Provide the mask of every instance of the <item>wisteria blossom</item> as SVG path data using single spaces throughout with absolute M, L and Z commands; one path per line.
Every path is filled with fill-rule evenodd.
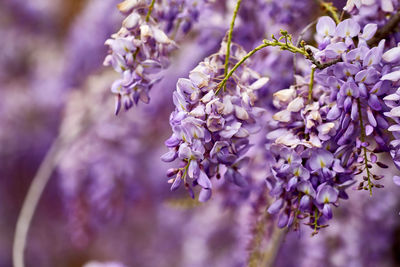
M 0 94 L 2 101 L 0 108 L 0 266 L 87 267 L 118 267 L 139 266 L 176 267 L 233 266 L 321 267 L 400 266 L 400 208 L 398 198 L 400 187 L 400 18 L 399 0 L 253 0 L 137 0 L 37 1 L 5 0 L 0 3 Z
M 224 70 L 224 53 L 227 43 L 223 43 L 219 52 L 207 58 L 191 71 L 188 79 L 178 79 L 177 90 L 172 97 L 176 108 L 169 119 L 174 133 L 165 143 L 170 150 L 161 158 L 166 162 L 178 159 L 182 164 L 181 168 L 171 169 L 169 175 L 174 176 L 171 189 L 175 190 L 183 183 L 193 197 L 192 185 L 199 185 L 202 189 L 199 196 L 200 201 L 206 201 L 211 197 L 212 187 L 211 178 L 216 177 L 218 180 L 221 176 L 239 186 L 246 186 L 247 182 L 239 171 L 240 167 L 248 160 L 244 155 L 251 146 L 248 139 L 249 135 L 257 131 L 256 120 L 264 110 L 253 106 L 256 99 L 255 91 L 261 88 L 268 82 L 268 78 L 259 76 L 247 66 L 236 73 L 234 79 L 239 81 L 230 84 L 218 94 L 216 90 Z M 245 54 L 241 47 L 234 45 L 232 59 L 236 60 Z M 226 166 L 224 173 L 219 169 Z
M 339 198 L 348 199 L 345 189 L 356 182 L 355 175 L 364 172 L 365 176 L 357 188 L 371 191 L 373 187 L 379 188 L 383 186 L 375 181 L 384 176 L 371 173 L 371 166 L 375 164 L 386 169 L 386 165 L 378 161 L 376 153 L 389 151 L 388 143 L 392 137 L 385 132 L 390 125 L 386 111 L 388 107 L 382 99 L 396 91 L 394 84 L 390 82 L 394 73 L 391 65 L 383 61 L 384 40 L 376 47 L 369 48 L 367 41 L 372 38 L 378 28 L 375 24 L 367 24 L 362 30 L 358 23 L 350 18 L 337 24 L 329 17 L 321 17 L 316 24 L 318 48 L 308 48 L 318 61 L 328 67 L 315 71 L 308 81 L 299 77 L 296 84 L 288 89 L 281 90 L 274 94 L 274 104 L 280 111 L 274 114 L 273 130 L 266 137 L 273 142 L 269 148 L 276 161 L 272 166 L 274 176 L 267 179 L 272 195 L 278 198 L 269 209 L 270 213 L 274 214 L 279 212 L 278 225 L 282 227 L 291 224 L 305 215 L 310 218 L 309 224 L 316 230 L 332 218 L 332 206 L 337 205 Z M 385 53 L 386 61 L 393 59 L 392 50 Z M 397 149 L 392 148 L 393 158 Z M 353 38 L 357 38 L 358 44 L 354 43 Z M 317 66 L 311 66 L 313 72 Z
M 198 19 L 199 13 L 199 9 L 203 8 L 200 1 L 163 1 L 159 4 L 151 4 L 144 0 L 139 1 L 135 0 L 126 0 L 118 5 L 118 9 L 126 16 L 119 31 L 111 36 L 106 42 L 110 49 L 110 54 L 105 58 L 104 65 L 111 66 L 118 72 L 121 73 L 121 79 L 116 80 L 112 85 L 111 90 L 116 96 L 116 100 L 115 113 L 118 114 L 122 105 L 126 110 L 141 101 L 147 104 L 150 100 L 149 92 L 153 85 L 162 79 L 161 71 L 169 66 L 170 58 L 172 52 L 179 47 L 174 40 L 177 31 L 181 31 L 186 34 L 191 28 L 193 23 Z M 168 9 L 163 7 L 168 5 Z

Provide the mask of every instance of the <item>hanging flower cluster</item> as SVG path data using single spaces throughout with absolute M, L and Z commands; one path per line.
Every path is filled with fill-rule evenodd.
M 211 178 L 220 178 L 223 171 L 223 177 L 239 186 L 246 186 L 247 182 L 239 171 L 242 164 L 246 163 L 247 159 L 245 155 L 250 147 L 249 136 L 258 130 L 257 121 L 263 110 L 253 106 L 256 99 L 255 91 L 261 88 L 268 82 L 268 78 L 260 76 L 247 65 L 238 69 L 227 84 L 226 89 L 216 93 L 219 83 L 224 77 L 224 67 L 226 46 L 224 42 L 219 52 L 207 58 L 191 71 L 188 79 L 178 79 L 177 88 L 173 95 L 173 100 L 176 108 L 170 117 L 170 123 L 174 133 L 165 143 L 169 150 L 162 158 L 166 163 L 178 159 L 182 167 L 171 169 L 167 175 L 175 177 L 171 179 L 172 186 L 171 190 L 175 190 L 183 183 L 193 198 L 194 196 L 192 187 L 198 185 L 202 188 L 199 197 L 199 201 L 207 201 L 211 196 L 212 185 Z M 232 62 L 242 58 L 245 54 L 244 50 L 236 45 L 232 45 Z
M 325 225 L 326 221 L 332 218 L 331 205 L 338 205 L 338 198 L 348 198 L 344 190 L 353 183 L 355 174 L 365 173 L 363 181 L 359 183 L 358 188 L 368 190 L 372 193 L 372 188 L 383 186 L 375 181 L 384 176 L 372 174 L 371 169 L 374 164 L 386 169 L 386 164 L 378 162 L 376 153 L 389 151 L 388 144 L 391 136 L 385 131 L 389 128 L 388 107 L 382 99 L 397 99 L 393 82 L 392 64 L 388 64 L 388 56 L 394 60 L 395 51 L 387 51 L 383 60 L 384 41 L 380 42 L 379 46 L 370 48 L 366 43 L 375 33 L 378 27 L 374 24 L 367 24 L 362 31 L 360 25 L 352 19 L 344 20 L 337 25 L 330 17 L 321 17 L 316 25 L 318 48 L 306 47 L 319 63 L 319 69 L 314 65 L 308 80 L 298 77 L 295 85 L 274 94 L 274 105 L 281 110 L 272 117 L 276 121 L 271 125 L 275 130 L 269 133 L 267 137 L 273 143 L 268 145 L 275 160 L 272 166 L 272 176 L 267 179 L 271 193 L 278 200 L 268 209 L 271 214 L 279 213 L 278 223 L 280 227 L 290 226 L 297 219 L 310 218 L 309 224 L 313 226 L 316 231 Z M 392 154 L 396 159 L 396 140 L 393 144 Z M 396 130 L 393 125 L 390 130 Z
M 187 33 L 194 21 L 198 20 L 199 9 L 202 8 L 203 1 L 198 4 L 192 1 L 163 1 L 157 4 L 153 0 L 151 4 L 144 0 L 126 0 L 118 5 L 119 10 L 126 16 L 119 31 L 111 36 L 106 42 L 110 49 L 109 55 L 105 58 L 104 65 L 111 66 L 122 75 L 121 79 L 116 80 L 112 85 L 111 90 L 116 96 L 116 100 L 115 113 L 118 114 L 122 106 L 127 110 L 140 101 L 147 103 L 150 101 L 149 92 L 153 85 L 161 80 L 161 71 L 169 66 L 169 59 L 171 52 L 177 48 L 177 44 L 173 41 L 176 32 L 182 29 L 183 33 Z

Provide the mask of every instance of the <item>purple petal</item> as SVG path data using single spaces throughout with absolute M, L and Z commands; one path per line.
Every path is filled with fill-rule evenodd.
M 200 170 L 199 166 L 196 160 L 191 160 L 189 166 L 188 170 L 188 174 L 190 178 L 197 178 L 199 176 Z
M 372 134 L 374 128 L 370 125 L 368 125 L 370 124 L 366 125 L 365 130 L 366 131 L 366 135 L 368 136 Z
M 300 211 L 304 211 L 308 209 L 310 205 L 311 201 L 310 197 L 307 195 L 305 195 L 301 198 L 299 207 Z
M 368 108 L 367 111 L 367 115 L 369 123 L 374 127 L 378 126 L 377 125 L 376 119 L 375 118 L 370 108 Z
M 210 180 L 207 175 L 206 175 L 204 171 L 200 171 L 199 178 L 197 179 L 197 183 L 202 187 L 207 189 L 211 189 L 212 188 L 212 184 Z
M 173 134 L 170 138 L 165 141 L 165 145 L 170 148 L 177 146 L 180 142 L 181 140 L 174 135 Z
M 174 180 L 174 181 L 171 186 L 170 190 L 173 191 L 177 190 L 180 186 L 181 185 L 183 180 L 182 180 L 180 176 L 177 176 Z
M 278 199 L 273 203 L 271 205 L 268 209 L 268 213 L 273 214 L 274 214 L 278 213 L 281 208 L 282 208 L 284 203 L 283 199 L 280 198 Z
M 175 160 L 177 158 L 178 154 L 175 150 L 171 150 L 169 151 L 163 155 L 161 156 L 161 160 L 165 162 L 171 162 Z
M 346 19 L 338 24 L 336 30 L 336 35 L 343 38 L 348 37 L 353 37 L 357 36 L 360 31 L 360 27 L 358 23 L 355 20 L 351 19 Z
M 323 207 L 323 208 L 322 212 L 325 217 L 327 217 L 327 219 L 331 219 L 332 217 L 332 210 L 330 204 L 325 204 Z
M 297 185 L 297 189 L 301 192 L 314 198 L 316 194 L 314 189 L 312 185 L 309 181 L 302 181 Z
M 277 226 L 280 228 L 285 228 L 283 227 L 287 226 L 289 218 L 286 212 L 282 212 L 279 216 Z
M 204 202 L 208 201 L 211 197 L 212 193 L 211 189 L 202 188 L 199 194 L 199 202 Z
M 317 23 L 316 28 L 318 34 L 326 37 L 327 36 L 332 36 L 335 34 L 336 24 L 329 16 L 322 16 L 324 17 L 320 17 Z
M 393 176 L 393 181 L 395 185 L 400 186 L 400 176 Z
M 330 168 L 329 167 L 332 165 L 333 161 L 333 155 L 328 151 L 324 149 L 317 149 L 319 150 L 315 150 L 308 161 L 309 167 L 310 165 L 311 170 L 316 170 L 326 167 Z
M 233 182 L 240 187 L 243 187 L 244 188 L 248 186 L 248 182 L 247 181 L 238 171 L 234 171 L 233 178 Z
M 380 111 L 382 108 L 381 104 L 378 98 L 375 94 L 371 94 L 368 101 L 369 106 L 373 109 L 377 111 Z
M 318 190 L 316 198 L 317 202 L 321 204 L 333 203 L 337 201 L 338 195 L 338 190 L 328 185 L 324 184 L 318 188 Z
M 329 110 L 329 111 L 327 115 L 327 119 L 331 121 L 334 120 L 335 120 L 341 115 L 341 111 L 339 109 L 336 104 Z

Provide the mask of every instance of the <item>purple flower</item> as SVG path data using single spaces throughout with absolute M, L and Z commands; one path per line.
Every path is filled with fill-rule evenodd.
M 328 185 L 324 184 L 323 184 L 318 187 L 317 192 L 316 199 L 319 204 L 324 204 L 333 203 L 337 201 L 338 197 L 338 190 Z
M 228 82 L 226 90 L 217 95 L 214 90 L 218 85 L 217 81 L 224 71 L 224 49 L 222 48 L 219 52 L 207 58 L 191 71 L 188 79 L 179 79 L 173 97 L 176 108 L 170 117 L 170 123 L 174 134 L 165 142 L 170 151 L 161 158 L 167 161 L 178 159 L 184 167 L 179 169 L 176 178 L 184 180 L 186 188 L 191 192 L 189 178 L 193 180 L 192 186 L 199 185 L 202 189 L 198 200 L 205 201 L 211 197 L 212 178 L 224 176 L 225 180 L 233 183 L 242 188 L 248 187 L 248 183 L 239 171 L 246 161 L 245 155 L 250 146 L 248 137 L 254 132 L 256 120 L 260 114 L 260 110 L 254 107 L 254 102 L 248 100 L 256 97 L 253 91 L 263 86 L 268 80 L 247 68 L 240 68 L 234 75 L 235 79 Z M 245 53 L 239 46 L 235 46 L 233 57 L 237 58 Z
M 333 160 L 333 155 L 328 151 L 324 149 L 319 149 L 316 151 L 314 151 L 308 162 L 310 167 L 313 171 L 324 168 L 329 168 L 332 166 Z

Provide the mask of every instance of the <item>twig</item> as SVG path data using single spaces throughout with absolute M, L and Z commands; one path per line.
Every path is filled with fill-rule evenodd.
M 333 6 L 333 4 L 329 2 L 325 2 L 321 0 L 318 0 L 318 1 L 323 8 L 329 13 L 330 13 L 333 19 L 335 20 L 336 24 L 338 24 L 340 23 L 340 19 L 337 13 L 337 10 L 335 6 Z
M 255 53 L 263 48 L 267 47 L 268 45 L 264 43 L 264 44 L 261 45 L 257 47 L 251 51 L 238 62 L 230 71 L 221 82 L 218 86 L 215 92 L 215 95 L 218 95 L 221 89 L 226 83 L 228 79 L 232 76 L 235 70 L 249 58 Z
M 33 216 L 39 202 L 41 196 L 57 164 L 59 157 L 58 157 L 62 142 L 59 136 L 53 143 L 42 162 L 30 186 L 17 221 L 15 235 L 14 234 L 13 253 L 13 267 L 24 267 L 24 253 L 26 245 L 28 232 Z
M 298 47 L 300 45 L 303 38 L 306 32 L 317 23 L 317 20 L 314 20 L 314 21 L 310 23 L 301 31 L 297 40 L 296 45 Z M 293 73 L 296 74 L 297 70 L 296 66 L 297 64 L 297 58 L 295 53 L 293 56 Z
M 152 0 L 152 1 L 149 7 L 148 11 L 146 15 L 145 21 L 148 22 L 150 18 L 150 16 L 152 12 L 156 1 L 154 0 Z
M 378 45 L 378 44 L 380 41 L 380 40 L 384 39 L 394 32 L 396 27 L 399 25 L 400 21 L 400 11 L 399 11 L 389 19 L 389 21 L 380 29 L 375 33 L 374 37 L 367 41 L 367 43 L 370 47 Z
M 226 76 L 228 72 L 229 63 L 230 53 L 230 48 L 232 40 L 234 26 L 237 15 L 241 2 L 241 0 L 237 0 L 236 6 L 233 14 L 231 22 L 230 27 L 228 34 L 227 47 L 225 61 L 224 76 Z M 224 90 L 226 89 L 224 86 Z
M 315 69 L 316 69 L 314 65 L 311 68 L 310 81 L 309 85 L 308 100 L 310 104 L 312 101 L 312 94 L 313 90 L 314 80 Z
M 367 152 L 367 148 L 366 147 L 362 145 L 363 152 L 364 158 L 365 170 L 366 168 L 367 175 L 368 189 L 370 193 L 370 196 L 372 196 L 372 189 L 373 185 L 371 181 L 371 175 L 368 164 Z M 359 116 L 360 126 L 361 130 L 361 134 L 360 139 L 363 144 L 366 140 L 366 134 L 365 127 L 363 121 L 362 112 L 361 103 L 359 99 L 357 99 L 357 104 Z

